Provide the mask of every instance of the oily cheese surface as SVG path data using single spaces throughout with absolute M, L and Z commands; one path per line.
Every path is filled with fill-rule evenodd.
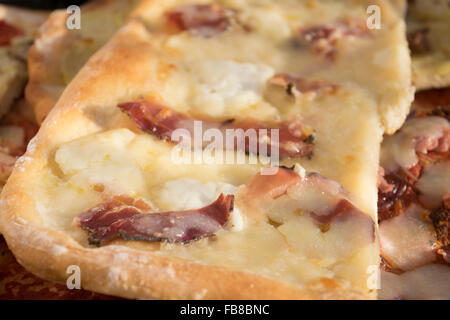
M 30 51 L 28 62 L 30 77 L 26 90 L 26 97 L 33 108 L 40 124 L 57 101 L 64 89 L 93 53 L 106 43 L 123 24 L 133 7 L 137 1 L 115 0 L 95 0 L 81 7 L 80 29 L 68 29 L 66 25 L 68 17 L 66 10 L 57 10 L 52 13 L 37 35 L 36 41 Z
M 222 5 L 234 8 L 242 21 L 252 23 L 250 30 L 232 28 L 217 37 L 207 39 L 193 36 L 186 32 L 168 35 L 162 12 L 190 1 L 142 1 L 128 22 L 107 45 L 91 58 L 70 84 L 19 162 L 2 195 L 2 210 L 0 228 L 12 249 L 28 269 L 46 278 L 61 279 L 68 264 L 78 262 L 87 278 L 83 285 L 88 289 L 128 297 L 224 298 L 228 297 L 315 298 L 375 297 L 367 286 L 367 269 L 379 263 L 377 241 L 348 251 L 345 237 L 333 232 L 324 235 L 315 224 L 287 215 L 282 230 L 267 222 L 250 223 L 245 211 L 233 210 L 233 229 L 219 231 L 214 239 L 205 239 L 186 245 L 122 241 L 100 248 L 89 247 L 86 234 L 74 222 L 74 218 L 109 195 L 126 194 L 144 199 L 160 210 L 185 209 L 209 202 L 220 192 L 233 193 L 236 188 L 250 181 L 261 166 L 251 164 L 175 165 L 171 158 L 171 145 L 139 130 L 117 107 L 117 103 L 137 99 L 153 99 L 181 112 L 220 118 L 254 118 L 260 120 L 285 120 L 298 113 L 315 130 L 315 150 L 312 157 L 283 160 L 284 166 L 299 163 L 308 171 L 315 171 L 342 184 L 350 194 L 355 205 L 376 220 L 376 177 L 379 155 L 379 146 L 383 132 L 395 129 L 403 119 L 410 93 L 408 60 L 401 16 L 387 1 L 377 1 L 384 13 L 386 27 L 366 38 L 345 38 L 338 42 L 338 55 L 334 61 L 324 60 L 309 50 L 296 48 L 290 43 L 298 28 L 338 22 L 349 17 L 365 18 L 366 0 L 349 3 L 330 1 L 283 2 L 263 1 L 254 2 L 222 1 Z M 312 80 L 318 79 L 338 85 L 339 89 L 331 94 L 303 95 L 294 100 L 277 99 L 266 86 L 266 81 L 276 73 L 289 71 Z M 279 22 L 280 32 L 264 28 L 264 21 L 269 18 Z M 39 262 L 38 253 L 46 256 L 52 263 L 50 267 Z M 370 68 L 371 78 L 355 71 Z M 148 268 L 155 268 L 152 277 L 148 276 Z M 100 193 L 97 185 L 106 187 Z

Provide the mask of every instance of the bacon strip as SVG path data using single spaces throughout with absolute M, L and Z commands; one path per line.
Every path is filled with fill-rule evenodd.
M 13 38 L 19 36 L 23 35 L 24 33 L 22 30 L 10 24 L 3 20 L 0 20 L 0 46 L 5 46 L 10 45 Z
M 169 24 L 176 28 L 179 31 L 189 31 L 195 35 L 201 36 L 206 38 L 220 34 L 227 30 L 230 25 L 229 16 L 231 15 L 231 11 L 227 10 L 217 3 L 211 3 L 213 4 L 197 5 L 189 5 L 181 6 L 165 12 L 165 16 Z
M 102 245 L 109 241 L 119 238 L 130 240 L 161 241 L 183 243 L 192 241 L 212 235 L 225 225 L 233 208 L 233 195 L 224 196 L 222 193 L 215 202 L 203 208 L 192 210 L 169 212 L 143 213 L 143 210 L 132 204 L 127 204 L 117 200 L 112 200 L 98 205 L 79 215 L 79 223 L 82 229 L 89 231 L 89 244 Z
M 369 29 L 367 28 L 364 20 L 354 19 L 349 19 L 330 26 L 324 25 L 307 28 L 300 28 L 298 37 L 295 42 L 299 46 L 311 48 L 313 52 L 329 59 L 335 58 L 337 54 L 337 44 L 338 40 L 345 36 L 361 37 L 365 37 L 369 35 Z
M 194 137 L 194 121 L 201 121 L 203 130 L 212 128 L 220 130 L 224 139 L 226 138 L 228 129 L 233 129 L 235 151 L 239 148 L 237 141 L 241 140 L 245 140 L 244 151 L 248 153 L 255 153 L 260 154 L 261 150 L 260 148 L 263 144 L 267 146 L 266 154 L 270 157 L 272 148 L 278 151 L 279 157 L 302 156 L 311 156 L 313 147 L 313 136 L 309 133 L 304 132 L 305 128 L 298 117 L 286 122 L 276 122 L 273 126 L 269 126 L 256 120 L 251 119 L 245 120 L 230 120 L 222 122 L 216 120 L 202 119 L 196 119 L 157 104 L 151 102 L 145 101 L 143 102 L 132 102 L 119 104 L 118 107 L 123 111 L 129 115 L 131 119 L 137 123 L 141 129 L 171 142 L 178 142 L 172 140 L 172 133 L 177 129 L 184 129 L 188 131 L 192 140 Z M 272 138 L 272 129 L 278 129 L 278 142 Z M 253 138 L 250 134 L 245 138 L 245 131 L 249 132 L 249 129 L 253 129 L 256 133 Z M 261 129 L 267 130 L 267 135 L 263 136 L 259 134 Z M 227 143 L 224 140 L 222 146 L 226 147 Z M 190 145 L 194 145 L 193 140 Z

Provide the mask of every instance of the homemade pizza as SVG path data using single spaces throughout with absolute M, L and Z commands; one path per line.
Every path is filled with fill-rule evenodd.
M 216 1 L 141 1 L 125 24 L 105 46 L 93 55 L 72 79 L 16 166 L 1 195 L 0 230 L 20 264 L 42 278 L 65 282 L 69 265 L 80 267 L 82 288 L 125 298 L 244 299 L 341 299 L 376 298 L 379 245 L 377 218 L 377 187 L 380 143 L 384 133 L 394 133 L 404 122 L 414 95 L 402 1 Z M 375 4 L 381 9 L 381 28 L 368 28 L 366 7 Z M 58 80 L 56 87 L 63 88 L 67 83 Z

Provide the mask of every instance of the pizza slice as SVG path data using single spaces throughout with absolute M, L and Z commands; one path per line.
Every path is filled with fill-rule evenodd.
M 395 135 L 386 137 L 382 144 L 378 208 L 382 263 L 383 268 L 381 289 L 381 297 L 389 299 L 395 298 L 410 299 L 449 299 L 450 277 L 450 245 L 449 234 L 450 212 L 450 91 L 448 88 L 417 92 L 410 116 L 401 129 Z
M 412 61 L 413 83 L 419 89 L 446 87 L 450 85 L 450 40 L 448 36 L 450 28 L 450 2 L 447 0 L 430 1 L 424 0 L 409 1 L 407 21 L 408 37 L 409 46 L 412 54 Z
M 55 10 L 40 30 L 35 45 L 31 48 L 28 60 L 29 74 L 29 79 L 26 90 L 26 98 L 34 110 L 38 123 L 41 123 L 56 102 L 66 86 L 90 57 L 94 53 L 109 40 L 125 21 L 137 1 L 119 0 L 95 0 L 82 6 L 80 14 L 80 29 L 68 29 L 67 24 L 68 14 L 66 10 Z
M 239 299 L 333 299 L 375 298 L 379 254 L 376 207 L 379 148 L 383 132 L 394 132 L 403 121 L 412 98 L 409 57 L 401 12 L 388 1 L 376 1 L 382 13 L 382 29 L 367 29 L 366 7 L 375 1 L 339 2 L 333 1 L 228 1 L 142 1 L 112 40 L 96 53 L 73 79 L 17 165 L 1 196 L 0 229 L 14 254 L 28 270 L 46 279 L 65 281 L 67 266 L 76 265 L 81 271 L 83 289 L 130 298 Z
M 28 50 L 33 41 L 36 30 L 45 20 L 47 13 L 21 9 L 4 5 L 0 5 L 0 71 L 1 75 L 0 80 L 0 117 L 7 113 L 7 112 L 16 99 L 20 97 L 23 93 L 23 89 L 27 80 L 27 70 L 25 61 Z

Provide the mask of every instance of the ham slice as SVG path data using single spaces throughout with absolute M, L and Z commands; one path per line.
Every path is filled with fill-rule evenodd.
M 181 6 L 165 12 L 165 16 L 169 24 L 179 31 L 190 31 L 192 34 L 207 38 L 215 36 L 222 33 L 227 30 L 230 25 L 229 17 L 230 17 L 233 11 L 227 10 L 217 3 L 211 3 L 213 4 L 197 5 L 189 5 Z
M 241 150 L 241 148 L 247 153 L 252 153 L 261 154 L 261 146 L 265 146 L 264 155 L 271 156 L 273 150 L 277 150 L 279 157 L 307 156 L 311 156 L 313 147 L 313 137 L 308 128 L 302 124 L 301 119 L 297 116 L 293 117 L 290 121 L 280 122 L 275 122 L 269 125 L 253 119 L 220 121 L 212 119 L 206 119 L 194 118 L 182 113 L 177 112 L 171 109 L 152 102 L 144 101 L 140 102 L 135 102 L 121 103 L 118 107 L 128 115 L 142 130 L 155 135 L 165 140 L 173 142 L 180 142 L 174 140 L 172 136 L 175 130 L 182 129 L 188 133 L 189 146 L 195 145 L 193 139 L 195 135 L 194 129 L 197 121 L 201 124 L 202 130 L 213 129 L 219 130 L 224 140 L 221 145 L 226 148 L 228 144 L 227 136 L 231 130 L 234 150 Z M 276 129 L 278 134 L 277 140 L 274 138 L 272 129 Z M 254 135 L 248 134 L 251 130 L 256 133 Z M 239 141 L 244 141 L 241 147 Z M 201 141 L 204 147 L 205 142 Z
M 10 45 L 13 38 L 24 34 L 22 30 L 10 24 L 3 20 L 0 20 L 0 46 L 5 46 Z
M 98 205 L 78 215 L 79 224 L 82 229 L 88 230 L 89 234 L 89 243 L 97 245 L 102 245 L 114 239 L 120 238 L 128 240 L 162 241 L 184 243 L 192 241 L 212 235 L 224 226 L 228 220 L 230 213 L 233 209 L 233 196 L 229 195 L 225 196 L 221 194 L 216 201 L 205 207 L 197 209 L 191 210 L 167 212 L 157 212 L 149 213 L 140 206 L 138 202 L 128 203 L 115 199 Z
M 337 43 L 339 39 L 350 36 L 355 37 L 365 37 L 369 35 L 370 31 L 367 27 L 365 21 L 360 19 L 347 19 L 347 20 L 339 22 L 333 25 L 321 25 L 308 28 L 300 28 L 298 37 L 296 42 L 299 46 L 311 48 L 313 52 L 329 59 L 334 59 L 337 54 Z

